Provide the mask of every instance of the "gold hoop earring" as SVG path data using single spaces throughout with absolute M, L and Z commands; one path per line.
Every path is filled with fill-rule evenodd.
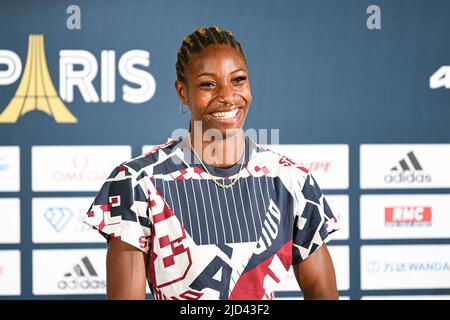
M 182 103 L 180 103 L 179 108 L 180 112 L 184 114 L 187 113 L 188 109 L 187 106 L 186 106 Z M 184 110 L 182 106 L 185 106 L 185 108 Z

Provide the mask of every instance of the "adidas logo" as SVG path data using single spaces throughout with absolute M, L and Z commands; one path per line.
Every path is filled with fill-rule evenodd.
M 76 289 L 80 290 L 98 289 L 102 289 L 106 288 L 106 281 L 102 279 L 97 280 L 99 276 L 91 262 L 88 257 L 83 257 L 80 263 L 75 264 L 72 271 L 68 272 L 64 274 L 64 279 L 59 281 L 57 285 L 59 289 L 64 290 L 72 290 Z
M 71 210 L 69 208 L 65 207 L 50 207 L 43 213 L 44 217 L 54 229 L 54 230 L 58 232 L 58 233 L 62 231 L 67 224 L 72 218 L 73 214 Z
M 400 168 L 402 171 L 406 171 L 411 170 L 411 167 L 415 169 L 413 170 L 423 170 L 422 167 L 418 161 L 413 151 L 409 151 L 411 152 L 407 153 L 407 157 L 411 165 L 408 165 L 408 164 L 405 159 L 400 160 L 399 163 Z M 391 171 L 397 171 L 400 169 L 396 166 L 395 165 L 392 169 L 391 167 Z
M 390 169 L 390 173 L 385 175 L 384 179 L 386 183 L 404 183 L 408 184 L 417 183 L 431 183 L 431 177 L 429 174 L 423 173 L 423 168 L 413 151 L 407 152 L 406 158 L 402 159 L 398 162 L 398 165 L 394 166 Z
M 70 272 L 65 274 L 64 277 L 68 277 L 75 276 L 79 277 L 86 276 L 87 274 L 91 276 L 98 276 L 97 272 L 88 258 L 89 257 L 85 257 L 81 259 L 82 264 L 84 267 L 84 271 L 80 264 L 76 264 L 73 268 L 74 275 Z

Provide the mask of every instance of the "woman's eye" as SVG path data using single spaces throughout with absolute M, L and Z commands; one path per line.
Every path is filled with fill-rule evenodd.
M 214 85 L 214 83 L 212 82 L 203 82 L 199 85 L 202 87 L 208 88 L 212 88 Z
M 239 76 L 241 77 L 238 77 L 232 80 L 234 81 L 232 82 L 239 83 L 246 80 L 248 78 L 244 76 Z

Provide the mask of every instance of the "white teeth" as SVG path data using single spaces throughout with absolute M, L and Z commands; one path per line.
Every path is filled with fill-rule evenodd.
M 239 110 L 238 108 L 235 109 L 231 111 L 225 112 L 215 112 L 211 114 L 214 117 L 220 119 L 227 119 L 234 118 L 237 114 Z

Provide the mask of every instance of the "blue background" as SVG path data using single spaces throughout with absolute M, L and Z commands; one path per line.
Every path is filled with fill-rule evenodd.
M 359 250 L 361 244 L 415 244 L 450 243 L 450 239 L 418 240 L 359 240 L 359 144 L 364 143 L 450 143 L 450 89 L 429 89 L 429 78 L 440 66 L 450 64 L 450 1 L 437 1 L 285 0 L 221 1 L 205 0 L 165 1 L 105 1 L 18 1 L 1 1 L 0 8 L 0 48 L 18 53 L 24 67 L 29 34 L 44 34 L 47 60 L 52 79 L 58 91 L 59 51 L 65 49 L 89 50 L 100 61 L 100 50 L 116 50 L 116 59 L 132 48 L 150 51 L 150 72 L 156 80 L 156 91 L 152 99 L 143 104 L 127 104 L 121 98 L 123 81 L 116 73 L 116 103 L 85 103 L 76 88 L 73 103 L 64 103 L 78 119 L 78 124 L 58 124 L 44 113 L 31 111 L 13 124 L 0 124 L 0 145 L 19 145 L 21 149 L 21 192 L 0 193 L 0 197 L 19 197 L 21 201 L 21 245 L 0 244 L 0 249 L 20 249 L 22 262 L 22 299 L 43 298 L 72 299 L 81 296 L 33 296 L 31 284 L 31 249 L 48 248 L 77 248 L 106 247 L 101 244 L 33 244 L 31 240 L 31 197 L 36 196 L 62 196 L 59 192 L 31 192 L 31 146 L 36 145 L 132 145 L 133 156 L 140 154 L 142 145 L 163 143 L 175 128 L 187 127 L 189 117 L 180 113 L 178 99 L 174 89 L 176 54 L 184 36 L 192 32 L 199 26 L 217 25 L 232 32 L 242 45 L 247 59 L 253 99 L 245 128 L 280 128 L 280 143 L 316 144 L 325 143 L 349 144 L 350 150 L 350 190 L 327 190 L 327 194 L 350 194 L 350 237 L 348 241 L 333 241 L 332 244 L 350 245 L 350 290 L 340 293 L 353 299 L 372 294 L 450 294 L 450 289 L 420 290 L 361 291 Z M 66 25 L 66 9 L 71 3 L 81 7 L 81 30 L 67 30 Z M 381 7 L 381 30 L 368 30 L 366 8 L 373 3 Z M 17 90 L 18 81 L 11 85 L 0 87 L 0 107 L 6 106 Z M 71 192 L 70 196 L 93 196 L 90 192 Z M 450 190 L 421 190 L 420 193 L 444 193 Z M 100 95 L 100 74 L 93 83 Z M 83 298 L 103 298 L 103 296 L 83 296 Z M 382 193 L 374 189 L 363 193 Z M 402 193 L 406 190 L 394 190 L 389 193 Z

